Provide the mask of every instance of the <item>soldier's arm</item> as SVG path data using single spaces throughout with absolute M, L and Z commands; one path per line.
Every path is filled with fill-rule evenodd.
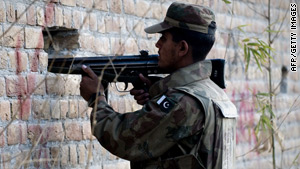
M 133 161 L 137 161 L 159 157 L 173 146 L 180 140 L 193 134 L 198 131 L 203 125 L 204 116 L 197 104 L 195 100 L 189 96 L 186 96 L 181 93 L 171 93 L 153 99 L 146 103 L 142 109 L 135 112 L 121 114 L 115 111 L 105 102 L 99 102 L 97 109 L 92 115 L 91 120 L 94 118 L 95 120 L 92 126 L 93 133 L 101 144 L 101 145 L 112 153 L 122 158 Z

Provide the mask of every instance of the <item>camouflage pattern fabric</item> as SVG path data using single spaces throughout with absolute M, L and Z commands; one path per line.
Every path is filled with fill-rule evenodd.
M 213 100 L 223 101 L 228 101 L 226 94 L 215 84 L 208 78 L 211 73 L 211 61 L 201 61 L 181 69 L 154 84 L 150 89 L 151 100 L 146 103 L 141 110 L 136 111 L 123 114 L 116 112 L 105 102 L 99 102 L 95 111 L 91 116 L 91 122 L 94 134 L 103 147 L 112 153 L 120 157 L 131 161 L 131 165 L 132 169 L 140 169 L 163 168 L 167 169 L 182 168 L 182 166 L 193 168 L 195 161 L 199 161 L 202 168 L 212 169 L 221 168 L 222 160 L 222 115 Z M 196 158 L 190 158 L 192 154 Z M 92 120 L 95 116 L 95 121 Z
M 199 5 L 182 3 L 175 2 L 173 3 L 172 3 L 168 9 L 166 16 L 163 22 L 160 23 L 152 26 L 145 29 L 145 32 L 150 33 L 156 33 L 175 27 L 194 31 L 199 32 L 206 34 L 214 34 L 216 29 L 215 24 L 215 16 L 212 10 L 208 7 Z M 214 27 L 211 26 L 211 23 L 213 23 Z M 208 28 L 210 27 L 211 29 Z M 212 31 L 209 30 L 214 30 Z

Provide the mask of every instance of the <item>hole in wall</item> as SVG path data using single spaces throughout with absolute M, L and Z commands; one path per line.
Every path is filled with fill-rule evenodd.
M 44 51 L 48 53 L 48 57 L 52 58 L 55 57 L 59 58 L 60 57 L 70 57 L 74 56 L 74 52 L 78 50 L 80 46 L 79 41 L 79 34 L 77 29 L 71 29 L 63 27 L 49 27 L 44 29 L 43 33 L 44 41 Z
M 288 87 L 287 74 L 288 76 L 288 70 L 286 66 L 282 66 L 281 71 L 281 76 L 280 91 L 282 93 L 287 93 Z

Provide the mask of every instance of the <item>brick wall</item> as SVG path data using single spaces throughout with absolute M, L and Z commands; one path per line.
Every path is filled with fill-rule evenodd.
M 48 57 L 59 56 L 67 56 L 71 57 L 82 56 L 125 54 L 137 54 L 140 49 L 147 49 L 152 53 L 156 53 L 155 43 L 159 35 L 148 35 L 144 33 L 143 28 L 162 20 L 171 1 L 129 0 L 36 0 L 29 1 L 19 0 L 0 0 L 0 149 L 0 168 L 50 168 L 99 168 L 108 169 L 113 168 L 122 169 L 129 168 L 128 162 L 115 157 L 103 149 L 91 134 L 89 120 L 90 110 L 85 102 L 79 95 L 79 88 L 80 76 L 74 75 L 56 75 L 47 72 Z M 254 132 L 259 116 L 253 95 L 259 92 L 266 92 L 268 88 L 268 77 L 266 72 L 260 72 L 254 64 L 250 65 L 249 70 L 246 74 L 242 49 L 237 44 L 245 37 L 257 37 L 267 40 L 267 35 L 262 33 L 267 26 L 267 21 L 261 14 L 267 13 L 267 0 L 251 0 L 233 1 L 228 6 L 222 0 L 189 0 L 189 2 L 209 5 L 216 13 L 216 18 L 218 27 L 216 43 L 208 58 L 226 58 L 228 62 L 226 79 L 228 84 L 226 91 L 237 106 L 239 114 L 237 130 L 236 168 L 272 168 L 271 153 L 267 152 L 259 153 L 251 151 L 257 143 Z M 276 140 L 276 158 L 278 168 L 290 168 L 293 162 L 299 168 L 300 158 L 296 158 L 300 151 L 300 112 L 299 108 L 300 80 L 299 70 L 297 74 L 289 71 L 286 79 L 287 92 L 280 92 L 280 87 L 275 91 L 276 95 L 274 99 L 274 111 L 279 128 L 284 138 L 282 149 Z M 275 40 L 273 46 L 276 50 L 273 56 L 276 62 L 272 64 L 272 76 L 274 89 L 281 80 L 281 69 L 283 65 L 289 69 L 289 59 L 290 30 L 287 25 L 289 24 L 289 1 L 274 0 L 271 5 L 272 23 L 278 20 L 273 26 L 281 28 L 281 32 Z M 140 108 L 128 94 L 116 92 L 115 88 L 111 86 L 109 97 L 113 108 L 120 112 L 132 111 Z M 74 32 L 65 38 L 51 32 L 56 29 L 60 31 Z M 247 24 L 246 33 L 239 31 L 236 27 Z M 53 43 L 48 39 L 53 36 Z M 281 26 L 282 19 L 285 23 Z

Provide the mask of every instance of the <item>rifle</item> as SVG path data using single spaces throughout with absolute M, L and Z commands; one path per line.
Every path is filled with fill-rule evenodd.
M 48 71 L 53 73 L 72 74 L 80 74 L 84 75 L 86 73 L 81 69 L 82 65 L 88 66 L 94 71 L 97 76 L 102 76 L 102 83 L 107 84 L 113 82 L 125 82 L 125 91 L 127 88 L 129 83 L 133 84 L 134 88 L 139 89 L 146 89 L 145 84 L 140 80 L 139 75 L 141 73 L 146 77 L 150 78 L 151 81 L 161 79 L 156 76 L 150 76 L 148 75 L 166 74 L 171 73 L 158 67 L 158 55 L 149 55 L 147 51 L 140 51 L 140 55 L 122 56 L 112 56 L 90 57 L 61 58 L 48 58 Z M 210 77 L 218 86 L 224 89 L 225 85 L 224 73 L 225 61 L 224 59 L 211 59 L 212 65 L 212 73 Z

